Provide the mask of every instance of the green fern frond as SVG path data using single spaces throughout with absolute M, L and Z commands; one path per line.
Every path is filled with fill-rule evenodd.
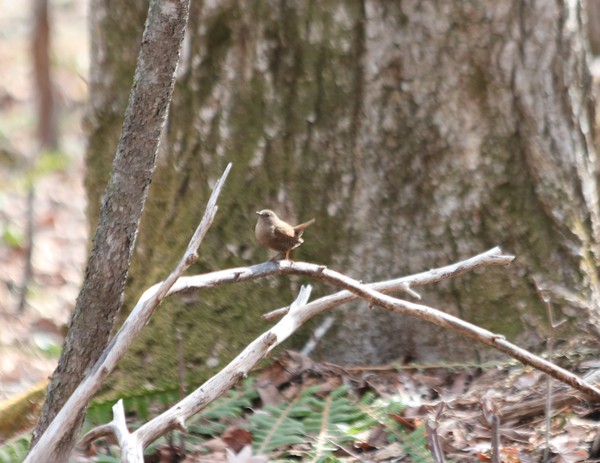
M 425 425 L 421 425 L 411 433 L 405 434 L 402 443 L 407 454 L 410 455 L 414 463 L 433 463 L 433 458 L 427 446 L 427 433 Z
M 278 407 L 269 406 L 264 408 L 261 412 L 253 414 L 250 418 L 250 429 L 253 435 L 255 454 L 266 454 L 275 450 L 287 447 L 294 444 L 302 444 L 306 442 L 306 432 L 302 421 L 313 413 L 310 403 L 320 386 L 314 386 L 304 390 L 297 399 L 289 403 L 283 404 Z
M 255 454 L 266 454 L 280 448 L 295 444 L 305 443 L 303 422 L 297 419 L 298 415 L 294 413 L 294 408 L 300 405 L 298 400 L 280 408 L 272 407 L 265 407 L 262 411 L 251 416 L 250 420 L 255 446 Z
M 354 434 L 351 430 L 355 422 L 364 420 L 364 413 L 347 396 L 348 391 L 346 387 L 342 387 L 329 394 L 325 399 L 310 397 L 308 401 L 313 412 L 303 421 L 307 433 L 314 438 L 313 449 L 309 454 L 310 460 L 315 462 L 330 461 L 333 457 L 332 453 L 338 450 L 338 445 L 355 439 Z
M 404 410 L 405 405 L 402 399 L 396 397 L 386 400 L 376 397 L 373 393 L 369 392 L 364 395 L 359 402 L 357 406 L 363 414 L 361 420 L 355 420 L 352 431 L 356 433 L 371 429 L 378 425 L 383 426 L 389 434 L 396 435 L 401 428 L 390 416 L 394 414 L 400 414 Z
M 421 426 L 410 433 L 407 433 L 403 426 L 396 422 L 391 415 L 398 415 L 405 409 L 405 405 L 402 399 L 395 397 L 389 400 L 384 400 L 373 395 L 365 394 L 365 397 L 359 402 L 358 406 L 364 413 L 364 420 L 355 422 L 356 431 L 358 432 L 370 429 L 378 425 L 383 427 L 387 434 L 389 442 L 397 441 L 403 446 L 414 462 L 425 463 L 432 463 L 433 459 L 430 452 L 427 448 L 427 440 L 425 427 Z
M 213 402 L 203 411 L 191 419 L 188 427 L 189 433 L 200 435 L 208 435 L 214 437 L 218 436 L 224 432 L 227 426 L 225 421 L 240 417 L 248 410 L 252 408 L 252 402 L 258 398 L 258 394 L 255 387 L 253 379 L 248 379 L 242 384 L 242 388 L 233 390 L 219 399 Z

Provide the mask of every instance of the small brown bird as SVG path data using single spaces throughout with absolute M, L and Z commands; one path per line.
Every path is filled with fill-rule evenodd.
M 273 211 L 267 209 L 257 212 L 259 217 L 255 229 L 255 235 L 258 242 L 265 247 L 279 252 L 284 253 L 284 259 L 289 259 L 289 252 L 303 243 L 302 234 L 306 228 L 315 222 L 314 218 L 299 225 L 293 226 L 280 219 Z

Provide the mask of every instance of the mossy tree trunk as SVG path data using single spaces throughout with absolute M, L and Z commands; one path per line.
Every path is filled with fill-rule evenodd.
M 508 269 L 487 271 L 423 291 L 423 301 L 502 333 L 526 345 L 537 345 L 546 334 L 547 319 L 533 280 L 564 294 L 577 294 L 580 305 L 596 306 L 600 300 L 597 266 L 600 221 L 598 217 L 596 153 L 591 145 L 593 113 L 580 3 L 524 0 L 504 2 L 387 1 L 323 2 L 193 2 L 189 30 L 166 135 L 141 230 L 130 283 L 130 300 L 136 299 L 144 288 L 165 276 L 180 255 L 200 215 L 211 184 L 227 162 L 234 163 L 215 225 L 202 247 L 197 272 L 259 262 L 268 256 L 253 238 L 255 211 L 269 206 L 291 222 L 316 218 L 318 222 L 305 233 L 306 243 L 294 253 L 294 258 L 322 263 L 366 281 L 412 273 L 458 260 L 497 245 L 518 256 L 518 263 Z M 200 294 L 165 305 L 124 363 L 130 378 L 168 380 L 178 360 L 164 353 L 174 351 L 176 329 L 184 329 L 187 361 L 218 366 L 266 327 L 259 315 L 291 301 L 300 281 L 281 279 Z M 88 184 L 93 214 L 116 141 L 138 43 L 130 18 L 146 7 L 132 3 L 133 14 L 92 15 L 94 41 L 92 103 L 89 121 Z M 421 322 L 357 306 L 345 310 L 320 347 L 320 355 L 341 362 L 386 362 L 400 357 L 423 360 L 477 357 L 480 348 Z M 574 299 L 563 298 L 560 307 L 567 307 Z

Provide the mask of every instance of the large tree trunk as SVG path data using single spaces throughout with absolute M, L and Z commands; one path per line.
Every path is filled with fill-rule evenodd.
M 563 295 L 559 307 L 575 304 L 568 294 L 578 294 L 576 308 L 597 306 L 600 299 L 597 264 L 600 223 L 598 212 L 595 151 L 590 144 L 593 115 L 579 2 L 526 2 L 369 1 L 341 2 L 194 2 L 179 79 L 157 173 L 141 229 L 140 242 L 131 273 L 130 298 L 166 274 L 188 240 L 209 185 L 227 162 L 234 162 L 216 225 L 204 245 L 197 271 L 255 262 L 268 256 L 253 240 L 255 211 L 269 206 L 291 222 L 317 217 L 293 258 L 324 263 L 367 281 L 416 272 L 463 258 L 497 244 L 519 257 L 516 266 L 460 279 L 423 292 L 423 300 L 528 345 L 536 345 L 546 334 L 546 311 L 533 281 Z M 279 280 L 186 299 L 162 308 L 126 364 L 129 378 L 155 381 L 176 365 L 176 359 L 158 359 L 158 352 L 174 352 L 176 329 L 186 329 L 186 359 L 215 364 L 237 351 L 263 327 L 258 318 L 261 312 L 289 303 L 298 283 Z M 381 312 L 370 312 L 362 305 L 340 312 L 339 322 L 321 345 L 321 355 L 343 362 L 384 362 L 399 358 L 429 360 L 478 357 L 480 348 L 421 322 Z M 118 14 L 108 20 L 98 13 L 92 18 L 98 38 L 112 30 L 106 53 L 94 58 L 110 85 L 92 88 L 94 111 L 88 160 L 93 160 L 116 139 L 99 115 L 119 113 L 114 101 L 124 102 L 119 76 L 131 65 L 122 59 L 138 42 L 114 36 L 129 31 Z M 90 163 L 89 177 L 101 182 L 101 167 Z M 98 189 L 89 181 L 91 198 L 98 198 Z M 119 62 L 109 49 L 117 47 Z

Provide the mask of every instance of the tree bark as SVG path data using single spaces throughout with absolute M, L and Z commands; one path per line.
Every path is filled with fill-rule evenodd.
M 232 0 L 192 4 L 190 26 L 164 145 L 166 153 L 156 173 L 131 270 L 131 296 L 161 277 L 182 249 L 198 215 L 184 213 L 230 160 L 235 165 L 221 203 L 223 214 L 208 238 L 198 271 L 252 263 L 268 256 L 253 240 L 254 212 L 268 206 L 292 224 L 317 217 L 293 258 L 319 262 L 368 281 L 412 273 L 460 259 L 498 244 L 518 257 L 515 271 L 468 276 L 424 292 L 422 300 L 530 347 L 545 338 L 545 308 L 536 287 L 552 288 L 556 303 L 574 317 L 600 302 L 597 263 L 600 224 L 598 213 L 596 153 L 591 143 L 593 112 L 580 2 L 511 1 L 494 4 L 479 2 L 360 1 L 346 2 L 254 2 L 251 6 Z M 159 351 L 175 351 L 177 329 L 184 329 L 187 362 L 220 364 L 236 352 L 265 327 L 257 320 L 261 312 L 287 303 L 299 282 L 279 279 L 269 284 L 186 299 L 161 310 L 123 366 L 138 385 L 176 371 L 176 356 L 161 357 Z M 363 317 L 364 305 L 358 305 L 343 314 L 344 327 L 328 334 L 318 353 L 332 360 L 346 363 L 469 358 L 487 355 L 471 343 L 397 314 Z M 98 98 L 97 112 L 102 113 L 118 89 L 108 88 Z M 598 315 L 588 309 L 581 321 L 597 332 Z M 88 158 L 92 159 L 101 139 L 92 132 Z M 118 76 L 117 63 L 111 61 L 107 73 Z
M 586 2 L 587 24 L 587 33 L 591 51 L 594 56 L 600 54 L 600 1 L 596 0 L 589 0 Z
M 34 22 L 34 27 L 32 41 L 32 50 L 34 74 L 37 94 L 37 135 L 42 149 L 54 150 L 58 148 L 58 139 L 57 116 L 54 101 L 54 93 L 50 62 L 50 27 L 48 15 L 48 0 L 36 0 L 34 4 L 33 18 Z
M 40 420 L 34 432 L 32 443 L 32 449 L 70 395 L 99 357 L 106 345 L 122 302 L 123 293 L 140 219 L 155 166 L 160 137 L 165 122 L 174 84 L 174 77 L 188 16 L 189 4 L 187 0 L 165 4 L 157 1 L 151 3 L 130 99 L 110 178 L 102 204 L 99 221 L 88 262 L 83 286 L 78 297 L 58 366 L 52 378 Z M 37 455 L 34 448 L 29 457 L 31 461 L 67 461 L 84 416 L 83 411 L 74 427 L 60 443 L 53 443 L 53 452 Z

